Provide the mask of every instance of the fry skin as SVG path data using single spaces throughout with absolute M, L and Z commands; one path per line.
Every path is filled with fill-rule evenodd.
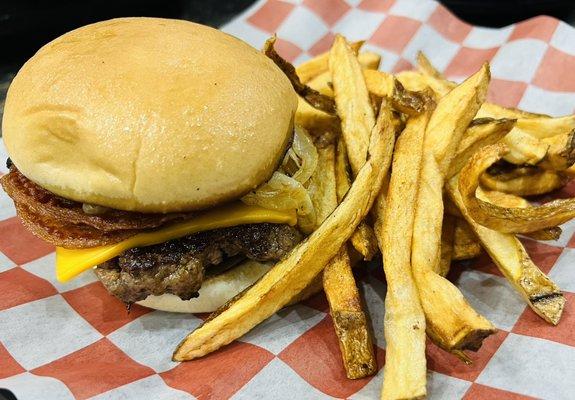
M 334 326 L 339 342 L 342 357 L 347 377 L 351 379 L 357 379 L 372 375 L 378 370 L 370 331 L 353 274 L 350 259 L 345 244 L 333 259 L 332 258 L 323 271 L 323 287 L 327 297 Z M 331 145 L 318 150 L 319 156 L 318 165 L 311 180 L 310 189 L 312 200 L 316 209 L 318 228 L 337 206 L 338 202 L 336 191 L 335 160 L 335 146 Z
M 384 324 L 386 343 L 386 362 L 384 368 L 385 379 L 381 399 L 418 399 L 426 396 L 425 318 L 411 270 L 411 246 L 416 199 L 422 160 L 425 129 L 430 117 L 430 111 L 409 119 L 406 127 L 398 139 L 394 154 L 392 172 L 386 197 L 381 192 L 374 209 L 377 216 L 375 226 L 377 236 L 382 253 L 387 286 L 385 305 L 386 311 Z

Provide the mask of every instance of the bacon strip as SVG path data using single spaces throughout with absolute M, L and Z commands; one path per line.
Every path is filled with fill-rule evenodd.
M 23 222 L 35 235 L 54 245 L 70 248 L 85 248 L 109 244 L 121 241 L 135 234 L 140 230 L 156 228 L 169 222 L 190 218 L 194 214 L 190 213 L 149 214 L 111 209 L 103 215 L 92 215 L 84 213 L 81 203 L 69 200 L 56 195 L 41 187 L 28 179 L 12 166 L 9 173 L 0 178 L 0 182 L 5 191 L 14 201 L 17 211 Z

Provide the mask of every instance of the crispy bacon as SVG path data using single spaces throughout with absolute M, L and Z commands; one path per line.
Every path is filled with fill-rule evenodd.
M 192 217 L 191 213 L 148 214 L 110 209 L 106 213 L 97 215 L 86 214 L 83 210 L 82 203 L 69 200 L 56 195 L 41 187 L 28 179 L 11 165 L 10 172 L 0 178 L 0 182 L 5 191 L 14 201 L 17 211 L 23 222 L 34 234 L 52 244 L 69 248 L 84 248 L 113 243 L 126 239 L 141 230 L 156 228 L 167 223 Z

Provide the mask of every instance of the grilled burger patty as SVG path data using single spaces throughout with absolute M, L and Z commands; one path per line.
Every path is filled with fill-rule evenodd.
M 298 230 L 287 225 L 263 223 L 238 226 L 199 233 L 156 245 L 130 249 L 119 256 L 99 266 L 94 270 L 97 276 L 111 293 L 126 303 L 131 303 L 145 299 L 148 295 L 175 294 L 185 301 L 196 296 L 206 274 L 210 268 L 234 257 L 242 256 L 259 261 L 275 261 L 284 257 L 302 238 Z

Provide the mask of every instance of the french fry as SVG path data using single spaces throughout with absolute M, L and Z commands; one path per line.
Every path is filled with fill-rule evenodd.
M 306 100 L 309 104 L 318 109 L 330 114 L 335 114 L 335 104 L 331 97 L 323 95 L 317 91 L 302 83 L 297 75 L 295 67 L 280 56 L 274 49 L 274 44 L 276 40 L 275 35 L 266 41 L 262 52 L 275 63 L 277 67 L 281 69 L 290 81 L 297 94 Z
M 476 236 L 469 225 L 465 220 L 458 218 L 455 223 L 454 239 L 453 254 L 452 258 L 456 261 L 474 258 L 480 255 L 481 251 L 481 246 Z
M 518 128 L 514 128 L 505 136 L 502 142 L 506 144 L 509 150 L 509 152 L 504 156 L 504 160 L 514 164 L 521 165 L 525 164 L 536 165 L 547 155 L 550 145 L 530 135 L 524 131 Z
M 489 228 L 508 233 L 527 233 L 557 226 L 575 217 L 575 199 L 565 199 L 557 200 L 538 206 L 530 206 L 522 208 L 512 208 L 504 207 L 482 200 L 475 195 L 479 185 L 480 177 L 488 167 L 500 159 L 509 150 L 503 143 L 484 147 L 473 156 L 465 167 L 461 171 L 458 184 L 463 201 L 469 215 L 478 223 Z
M 358 253 L 361 254 L 364 260 L 371 260 L 378 249 L 377 244 L 377 240 L 371 226 L 364 221 L 362 221 L 350 239 L 351 244 Z M 338 202 L 341 202 L 345 196 L 351 185 L 351 181 L 348 170 L 349 165 L 348 164 L 347 153 L 344 141 L 339 139 L 337 147 L 336 168 L 336 181 Z
M 340 132 L 340 119 L 335 115 L 329 114 L 315 108 L 305 101 L 303 98 L 299 97 L 297 110 L 295 116 L 295 123 L 306 129 L 312 136 L 317 137 L 322 135 L 326 132 Z
M 569 116 L 554 118 L 545 117 L 531 118 L 522 118 L 517 120 L 517 127 L 537 138 L 542 139 L 562 134 L 566 135 L 575 129 L 575 115 L 569 115 Z
M 545 157 L 538 166 L 544 169 L 558 171 L 563 171 L 569 169 L 575 162 L 575 129 L 564 136 L 564 134 L 557 135 L 547 138 L 542 139 L 543 142 L 549 145 L 549 149 Z
M 476 223 L 469 213 L 465 206 L 458 187 L 459 177 L 456 176 L 449 181 L 447 188 L 449 196 L 459 208 L 467 221 L 496 265 L 507 279 L 528 304 L 538 315 L 551 324 L 556 325 L 560 320 L 565 303 L 565 299 L 562 293 L 555 283 L 550 280 L 532 261 L 521 243 L 514 235 L 489 229 Z
M 346 374 L 349 379 L 358 379 L 375 374 L 377 370 L 377 366 L 372 339 L 367 317 L 362 308 L 362 304 L 353 274 L 351 270 L 350 260 L 345 244 L 326 267 L 323 274 L 323 285 L 330 308 L 330 312 L 338 339 Z
M 332 79 L 330 71 L 328 70 L 310 80 L 307 84 L 308 86 L 324 95 L 331 97 L 334 97 L 332 86 Z M 366 70 L 376 70 L 382 57 L 375 53 L 367 52 L 365 53 L 361 53 L 357 55 L 357 59 L 361 67 Z
M 342 357 L 347 377 L 351 379 L 357 379 L 372 375 L 378 370 L 370 331 L 353 274 L 346 246 L 344 245 L 333 259 L 332 258 L 323 271 L 323 287 L 327 297 L 334 326 L 339 342 Z M 318 150 L 319 156 L 318 165 L 312 177 L 309 190 L 318 216 L 318 227 L 331 214 L 338 204 L 336 189 L 335 162 L 335 146 L 331 145 Z
M 255 284 L 236 299 L 225 306 L 211 318 L 185 338 L 176 349 L 173 356 L 174 361 L 189 360 L 203 356 L 237 339 L 284 306 L 299 292 L 309 285 L 352 234 L 359 223 L 369 211 L 381 187 L 383 179 L 388 172 L 392 155 L 395 136 L 391 122 L 391 112 L 388 104 L 384 101 L 370 139 L 369 148 L 369 157 L 359 172 L 344 200 L 321 226 L 289 253 L 285 259 L 279 262 Z
M 532 196 L 546 194 L 564 186 L 566 182 L 565 178 L 553 171 L 543 170 L 532 170 L 528 174 L 508 177 L 500 175 L 494 176 L 488 173 L 484 173 L 480 178 L 481 185 L 487 189 L 512 194 L 519 196 Z
M 445 213 L 443 218 L 440 253 L 440 261 L 438 265 L 438 271 L 439 275 L 446 277 L 449 272 L 451 267 L 451 263 L 453 259 L 455 242 L 455 238 L 456 218 L 448 213 Z
M 296 68 L 296 72 L 301 82 L 305 84 L 311 80 L 315 77 L 327 71 L 328 71 L 328 66 L 329 52 L 325 52 L 301 64 Z M 349 44 L 354 54 L 357 54 L 360 49 L 363 45 L 365 41 L 360 41 Z
M 474 120 L 467 129 L 458 147 L 458 150 L 451 162 L 447 176 L 449 178 L 458 173 L 472 155 L 482 147 L 499 142 L 514 126 L 516 120 L 504 119 L 483 119 L 481 120 Z
M 419 116 L 410 118 L 396 145 L 393 161 L 392 172 L 386 198 L 384 193 L 380 193 L 374 209 L 376 214 L 375 228 L 383 258 L 387 287 L 385 302 L 386 311 L 384 325 L 386 344 L 386 362 L 384 368 L 385 379 L 381 399 L 419 399 L 426 396 L 425 318 L 411 270 L 411 243 L 418 184 L 422 162 L 423 146 L 425 131 L 430 115 L 429 111 Z
M 375 122 L 375 118 L 369 95 L 362 73 L 361 66 L 345 39 L 340 35 L 336 35 L 333 46 L 330 51 L 329 66 L 332 76 L 332 81 L 338 113 L 341 120 L 341 129 L 348 151 L 348 157 L 354 177 L 366 160 L 367 149 L 370 132 Z
M 419 72 L 429 78 L 428 81 L 433 81 L 433 84 L 427 83 L 431 88 L 442 97 L 457 85 L 455 83 L 447 80 L 432 64 L 423 52 L 419 52 L 417 58 L 417 65 Z M 503 118 L 514 119 L 523 118 L 527 119 L 536 118 L 548 118 L 548 116 L 529 112 L 513 108 L 507 108 L 494 104 L 488 103 L 484 103 L 477 114 L 477 118 L 484 118 L 486 117 L 499 119 Z
M 475 115 L 485 97 L 489 78 L 489 69 L 485 64 L 477 73 L 455 88 L 440 100 L 427 126 L 425 141 L 426 154 L 424 155 L 420 186 L 416 205 L 412 252 L 412 260 L 413 272 L 426 318 L 428 335 L 443 348 L 449 351 L 476 350 L 480 347 L 484 338 L 494 333 L 495 329 L 491 323 L 472 309 L 458 289 L 450 282 L 436 273 L 440 259 L 440 245 L 443 215 L 443 201 L 442 192 L 444 181 L 444 176 L 448 171 L 451 160 L 465 130 Z

